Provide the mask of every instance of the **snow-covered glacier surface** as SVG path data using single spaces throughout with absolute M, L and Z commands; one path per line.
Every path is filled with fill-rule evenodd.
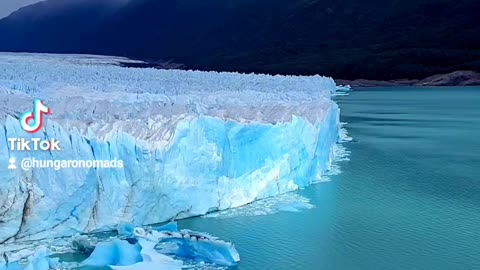
M 115 229 L 117 224 L 128 222 L 138 226 L 157 223 L 172 219 L 201 215 L 217 210 L 228 209 L 304 187 L 318 180 L 329 168 L 334 157 L 333 148 L 339 138 L 339 108 L 330 98 L 336 87 L 332 79 L 319 76 L 304 77 L 129 68 L 119 67 L 118 62 L 126 59 L 96 56 L 67 56 L 32 54 L 0 54 L 0 187 L 0 243 L 6 243 L 72 235 L 81 232 L 96 232 Z M 11 156 L 18 160 L 34 157 L 40 160 L 124 160 L 124 169 L 34 169 L 29 171 L 6 169 Z M 51 108 L 52 114 L 47 116 L 42 130 L 34 135 L 22 131 L 18 119 L 24 112 L 32 110 L 34 98 L 38 98 Z M 8 138 L 57 138 L 61 143 L 61 152 L 10 151 L 7 144 Z

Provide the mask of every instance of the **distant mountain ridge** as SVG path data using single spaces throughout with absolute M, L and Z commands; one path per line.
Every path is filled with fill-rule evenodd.
M 49 0 L 22 9 L 0 21 L 0 51 L 12 51 L 103 54 L 155 60 L 162 59 L 184 64 L 188 68 L 210 70 L 290 74 L 319 74 L 348 79 L 360 78 L 382 80 L 405 78 L 418 79 L 436 74 L 462 70 L 480 71 L 480 30 L 477 12 L 480 8 L 480 0 L 419 0 L 411 1 L 389 0 L 268 0 L 133 0 L 127 1 L 109 0 L 105 1 L 85 0 Z

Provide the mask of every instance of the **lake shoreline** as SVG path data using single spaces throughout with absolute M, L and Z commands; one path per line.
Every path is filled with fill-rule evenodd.
M 414 86 L 480 86 L 480 73 L 473 71 L 456 71 L 451 73 L 434 75 L 421 80 L 415 79 L 402 79 L 386 81 L 378 80 L 369 80 L 363 79 L 349 80 L 335 79 L 336 83 L 340 85 L 349 85 L 353 88 L 382 87 Z

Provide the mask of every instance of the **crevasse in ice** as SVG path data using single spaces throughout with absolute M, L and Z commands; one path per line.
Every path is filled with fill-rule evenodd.
M 332 147 L 338 141 L 339 127 L 339 108 L 330 98 L 336 87 L 332 79 L 319 76 L 304 77 L 129 68 L 118 66 L 118 62 L 126 59 L 95 56 L 67 56 L 32 54 L 0 54 L 0 157 L 0 243 L 47 238 L 116 229 L 116 224 L 129 222 L 137 226 L 162 222 L 172 219 L 201 215 L 213 211 L 241 206 L 256 200 L 298 189 L 318 180 L 329 167 L 333 157 Z M 40 160 L 124 160 L 124 169 L 35 169 L 28 171 L 7 169 L 8 161 L 12 157 L 19 161 L 34 157 Z M 21 129 L 18 119 L 21 114 L 32 109 L 34 98 L 38 98 L 51 108 L 52 114 L 46 117 L 43 129 L 32 136 Z M 63 151 L 57 152 L 26 151 L 22 152 L 10 151 L 7 144 L 8 138 L 33 138 L 57 138 Z

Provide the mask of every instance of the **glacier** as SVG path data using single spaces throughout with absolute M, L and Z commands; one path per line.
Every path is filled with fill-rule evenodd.
M 281 76 L 121 67 L 120 63 L 131 60 L 115 57 L 83 55 L 64 55 L 0 53 L 0 156 L 0 244 L 115 230 L 118 224 L 129 223 L 139 226 L 195 216 L 246 205 L 252 202 L 302 188 L 318 181 L 330 167 L 334 157 L 333 149 L 339 138 L 339 108 L 331 98 L 337 87 L 333 79 L 320 76 Z M 33 157 L 44 160 L 124 160 L 124 169 L 55 169 L 8 170 L 7 166 L 11 157 L 17 160 Z M 51 108 L 52 114 L 47 116 L 42 131 L 32 135 L 22 130 L 18 119 L 24 112 L 32 110 L 33 98 L 41 99 Z M 7 146 L 7 138 L 22 138 L 59 139 L 62 148 L 61 152 L 11 151 Z

